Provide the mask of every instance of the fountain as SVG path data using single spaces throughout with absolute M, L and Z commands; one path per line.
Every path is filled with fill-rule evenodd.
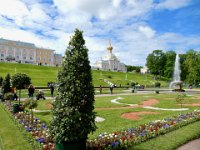
M 176 55 L 174 70 L 173 76 L 173 80 L 170 84 L 170 89 L 174 89 L 171 91 L 175 91 L 182 92 L 184 91 L 182 88 L 182 81 L 180 79 L 181 70 L 180 69 L 180 61 L 179 54 Z

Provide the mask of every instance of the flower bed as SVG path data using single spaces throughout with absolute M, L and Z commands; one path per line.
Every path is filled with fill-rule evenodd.
M 53 150 L 55 149 L 55 145 L 50 135 L 48 127 L 37 118 L 33 117 L 33 125 L 31 122 L 31 118 L 29 113 L 20 112 L 15 114 L 14 115 L 16 120 L 18 120 L 18 122 L 24 126 L 26 131 L 30 132 L 33 138 L 35 138 L 35 140 L 41 144 L 44 150 Z
M 87 141 L 87 148 L 88 150 L 115 149 L 122 150 L 134 145 L 155 137 L 177 129 L 184 126 L 194 122 L 200 120 L 200 110 L 199 110 L 185 114 L 181 114 L 177 116 L 175 116 L 171 118 L 166 118 L 162 120 L 158 120 L 151 122 L 147 124 L 140 125 L 139 127 L 134 128 L 130 128 L 126 130 L 118 132 L 115 132 L 111 134 L 104 133 L 99 135 L 96 139 L 90 140 Z M 15 119 L 13 120 L 19 124 L 19 127 L 22 132 L 26 137 L 33 147 L 37 149 L 50 150 L 55 150 L 55 144 L 53 140 L 50 136 L 48 127 L 37 118 L 34 117 L 33 124 L 32 124 L 30 118 L 31 120 L 30 114 L 27 112 L 21 112 L 14 114 L 14 118 L 11 114 L 10 116 Z M 6 106 L 8 111 L 12 111 L 10 103 L 5 103 Z M 31 134 L 26 134 L 29 133 Z
M 185 114 L 181 114 L 175 117 L 171 118 L 166 118 L 162 120 L 156 120 L 156 121 L 141 125 L 139 127 L 135 128 L 130 128 L 126 130 L 118 132 L 115 132 L 111 134 L 104 133 L 99 135 L 98 138 L 92 140 L 88 140 L 87 143 L 87 149 L 90 150 L 111 149 L 117 149 L 121 150 L 147 140 L 174 130 L 181 127 L 194 122 L 200 120 L 200 110 Z
M 46 124 L 42 123 L 38 118 L 34 117 L 33 118 L 33 122 L 31 119 L 31 115 L 28 113 L 30 112 L 19 112 L 14 114 L 12 113 L 8 113 L 11 115 L 9 115 L 14 121 L 18 126 L 25 138 L 32 146 L 34 149 L 49 150 L 55 150 L 55 145 L 52 138 L 50 136 L 49 130 Z M 6 102 L 4 103 L 8 112 L 12 112 L 12 106 L 10 102 Z

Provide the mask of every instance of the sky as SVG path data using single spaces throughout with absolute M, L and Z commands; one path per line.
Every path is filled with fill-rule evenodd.
M 89 50 L 89 58 L 92 65 L 108 52 L 107 48 L 109 44 L 109 40 L 111 40 L 113 48 L 113 52 L 119 59 L 119 60 L 127 65 L 138 66 L 144 66 L 146 62 L 146 57 L 154 50 L 159 49 L 165 51 L 173 50 L 178 53 L 185 53 L 188 49 L 200 50 L 200 0 L 0 0 L 0 38 L 34 43 L 36 46 L 54 49 L 59 54 L 64 54 L 71 36 L 73 35 L 76 28 L 82 30 L 87 47 Z

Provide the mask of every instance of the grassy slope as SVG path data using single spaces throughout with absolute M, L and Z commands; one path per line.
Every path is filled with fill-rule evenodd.
M 32 149 L 30 145 L 24 140 L 23 136 L 20 132 L 18 128 L 11 119 L 12 118 L 9 118 L 8 114 L 3 110 L 1 106 L 0 107 L 0 121 L 1 119 L 0 128 L 0 138 L 2 138 L 3 148 L 6 150 L 30 150 Z M 0 105 L 2 105 L 1 103 Z
M 5 77 L 8 72 L 12 75 L 16 73 L 25 73 L 29 75 L 31 77 L 33 85 L 38 86 L 46 86 L 48 81 L 56 81 L 57 75 L 59 68 L 55 67 L 39 66 L 27 64 L 6 63 L 4 63 L 0 62 L 0 76 Z M 151 75 L 142 75 L 135 73 L 126 73 L 128 74 L 121 72 L 116 72 L 102 71 L 94 70 L 92 71 L 93 77 L 94 86 L 98 86 L 100 85 L 107 86 L 109 85 L 102 80 L 106 79 L 115 84 L 119 86 L 120 84 L 124 86 L 128 84 L 131 80 L 140 83 L 138 84 L 149 85 L 153 85 L 155 81 L 152 77 Z M 166 86 L 166 82 L 162 81 L 160 81 L 162 86 Z M 111 76 L 111 78 L 108 77 Z

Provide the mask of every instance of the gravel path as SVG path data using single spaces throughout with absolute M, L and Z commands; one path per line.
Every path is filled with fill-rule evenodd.
M 177 150 L 200 150 L 200 139 L 195 139 L 197 140 L 194 140 L 178 148 Z

